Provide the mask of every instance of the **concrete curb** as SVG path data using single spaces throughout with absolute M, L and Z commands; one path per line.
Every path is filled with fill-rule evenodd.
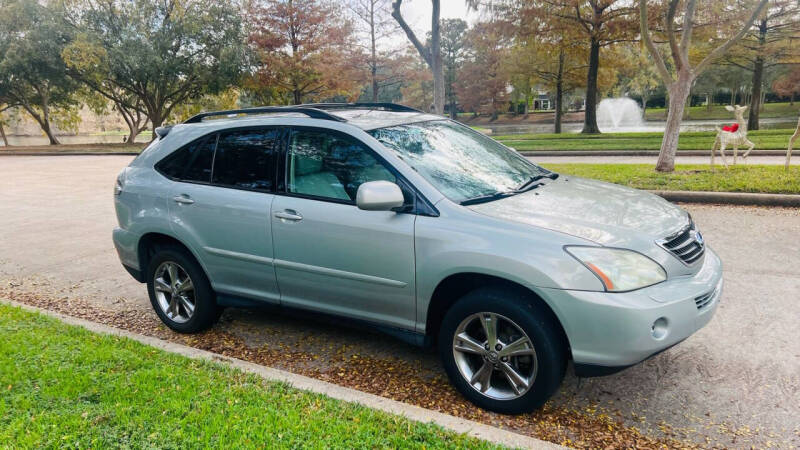
M 126 155 L 131 156 L 135 156 L 139 154 L 138 152 L 4 152 L 0 149 L 0 156 L 103 156 L 107 155 L 114 156 Z
M 660 196 L 670 201 L 692 203 L 704 203 L 738 205 L 761 206 L 800 207 L 800 195 L 786 194 L 739 193 L 733 192 L 680 191 L 665 191 L 651 190 L 650 192 Z
M 539 449 L 560 449 L 565 447 L 498 428 L 393 400 L 285 371 L 263 366 L 238 359 L 139 334 L 13 301 L 0 297 L 0 303 L 40 313 L 44 315 L 56 318 L 67 324 L 83 327 L 89 331 L 123 337 L 176 354 L 191 358 L 220 362 L 248 373 L 256 374 L 266 380 L 288 383 L 295 388 L 328 396 L 340 400 L 354 403 L 423 423 L 433 423 L 451 431 L 509 447 Z
M 538 156 L 557 157 L 561 156 L 565 157 L 576 156 L 658 156 L 660 151 L 654 150 L 586 150 L 564 151 L 540 150 L 542 151 L 518 151 L 524 156 L 528 156 L 533 157 Z M 749 156 L 786 156 L 786 150 L 753 150 Z M 676 156 L 708 156 L 710 159 L 710 150 L 678 150 Z M 728 152 L 728 157 L 732 157 L 732 152 Z M 739 156 L 744 153 L 740 151 Z

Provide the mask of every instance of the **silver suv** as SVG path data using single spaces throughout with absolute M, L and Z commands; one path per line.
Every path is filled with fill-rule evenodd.
M 547 171 L 497 142 L 458 123 L 396 104 L 318 104 L 203 113 L 173 127 L 157 129 L 158 138 L 117 177 L 115 203 L 119 224 L 112 236 L 122 264 L 138 281 L 146 283 L 152 304 L 161 321 L 177 332 L 197 332 L 214 324 L 224 306 L 251 307 L 270 305 L 356 320 L 420 346 L 436 346 L 449 379 L 464 396 L 484 409 L 507 413 L 530 411 L 542 405 L 558 388 L 570 359 L 578 376 L 607 375 L 639 362 L 687 338 L 711 320 L 722 291 L 721 260 L 706 245 L 687 212 L 650 193 Z

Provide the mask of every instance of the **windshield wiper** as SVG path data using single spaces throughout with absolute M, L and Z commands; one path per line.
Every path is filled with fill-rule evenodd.
M 492 194 L 484 195 L 464 200 L 460 202 L 460 205 L 470 205 L 488 202 L 503 198 L 514 195 L 518 192 L 512 191 L 504 191 L 502 192 L 497 192 Z
M 491 194 L 476 197 L 465 200 L 459 203 L 462 205 L 470 205 L 488 202 L 511 196 L 517 194 L 533 189 L 541 185 L 535 183 L 544 178 L 548 178 L 554 180 L 558 178 L 559 174 L 552 172 L 551 173 L 532 176 L 531 178 L 518 188 L 511 191 L 502 191 Z
M 536 182 L 542 179 L 547 178 L 554 180 L 558 178 L 559 174 L 553 172 L 549 172 L 551 173 L 536 175 L 531 177 L 524 183 L 517 188 L 514 192 L 523 192 L 537 186 Z

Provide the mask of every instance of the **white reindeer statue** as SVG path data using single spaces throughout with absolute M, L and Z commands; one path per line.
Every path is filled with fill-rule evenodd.
M 788 170 L 790 166 L 790 161 L 794 143 L 800 136 L 800 120 L 798 120 L 798 124 L 796 129 L 794 133 L 790 138 L 786 156 L 785 168 Z
M 715 151 L 718 147 L 723 164 L 727 168 L 728 166 L 724 151 L 727 146 L 733 146 L 733 164 L 737 164 L 738 150 L 739 145 L 747 145 L 749 148 L 742 156 L 745 160 L 754 147 L 754 143 L 747 139 L 747 124 L 744 119 L 743 114 L 747 107 L 737 105 L 734 107 L 727 105 L 724 107 L 728 110 L 735 113 L 736 123 L 730 126 L 716 127 L 717 133 L 716 138 L 711 153 L 711 165 L 713 166 L 715 162 Z

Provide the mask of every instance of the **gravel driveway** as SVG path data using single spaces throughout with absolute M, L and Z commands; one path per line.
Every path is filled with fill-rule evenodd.
M 306 374 L 571 445 L 589 447 L 605 444 L 651 446 L 661 442 L 733 447 L 760 446 L 800 447 L 800 210 L 790 209 L 687 205 L 710 245 L 719 253 L 725 265 L 726 289 L 716 316 L 710 324 L 688 340 L 650 360 L 613 376 L 581 380 L 568 375 L 559 393 L 541 413 L 511 418 L 476 410 L 463 402 L 448 386 L 434 354 L 413 348 L 386 336 L 283 315 L 272 311 L 228 310 L 212 332 L 196 337 L 177 336 L 158 325 L 143 287 L 121 268 L 111 242 L 111 230 L 115 224 L 112 201 L 115 174 L 130 161 L 130 156 L 55 156 L 51 157 L 0 157 L 0 296 L 47 305 L 87 317 L 97 312 L 98 321 L 126 324 L 142 323 L 145 331 Z

